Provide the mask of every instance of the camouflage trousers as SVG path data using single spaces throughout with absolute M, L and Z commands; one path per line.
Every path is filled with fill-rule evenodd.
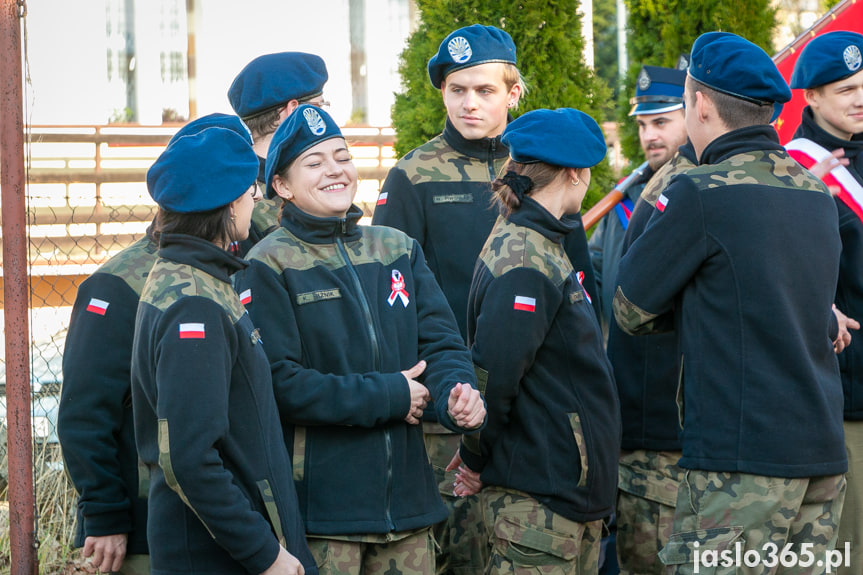
M 845 494 L 845 475 L 808 478 L 783 478 L 734 473 L 687 470 L 679 488 L 672 535 L 660 554 L 669 574 L 686 575 L 693 573 L 725 574 L 826 573 L 823 557 L 836 546 L 837 528 Z M 786 547 L 800 557 L 805 549 L 822 565 L 814 563 L 804 566 L 796 560 L 787 565 L 777 559 Z M 750 557 L 755 556 L 755 561 L 738 562 L 737 558 L 744 555 Z M 720 557 L 727 558 L 724 562 L 716 561 Z
M 474 575 L 483 572 L 488 560 L 488 539 L 482 517 L 482 511 L 478 496 L 457 497 L 452 494 L 456 471 L 445 471 L 453 456 L 458 450 L 461 436 L 450 432 L 438 424 L 431 424 L 423 423 L 426 449 L 431 461 L 442 499 L 449 512 L 448 518 L 434 526 L 433 531 L 439 549 L 436 557 L 437 575 Z
M 849 541 L 850 557 L 850 567 L 841 566 L 837 572 L 841 575 L 863 575 L 863 421 L 845 421 L 844 426 L 846 449 L 849 468 L 846 474 L 847 489 L 838 531 L 838 548 L 844 548 L 844 543 Z
M 149 555 L 138 555 L 129 555 L 125 557 L 121 569 L 117 573 L 120 575 L 150 575 L 150 564 Z
M 657 555 L 671 537 L 678 487 L 685 471 L 676 465 L 681 452 L 667 452 L 638 450 L 622 452 L 619 462 L 618 493 L 616 511 L 617 531 L 616 540 L 618 561 L 622 575 L 660 575 L 665 572 L 665 567 Z
M 434 542 L 430 527 L 403 533 L 364 536 L 331 538 L 312 536 L 307 537 L 308 544 L 317 565 L 320 575 L 435 575 Z
M 525 493 L 497 487 L 485 487 L 480 493 L 486 525 L 491 537 L 491 554 L 485 575 L 513 574 L 518 575 L 570 575 L 597 574 L 602 532 L 602 519 L 580 524 L 565 518 L 555 513 Z

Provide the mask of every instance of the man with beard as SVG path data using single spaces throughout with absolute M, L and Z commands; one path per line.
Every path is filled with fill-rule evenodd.
M 613 323 L 611 306 L 615 288 L 619 260 L 622 253 L 623 239 L 635 204 L 647 183 L 655 173 L 673 157 L 679 147 L 686 142 L 683 107 L 683 95 L 685 72 L 681 70 L 645 65 L 638 76 L 636 95 L 630 102 L 634 105 L 629 115 L 634 116 L 639 128 L 639 139 L 647 159 L 621 187 L 625 198 L 600 223 L 589 241 L 590 254 L 598 289 L 599 306 L 606 335 L 609 322 Z

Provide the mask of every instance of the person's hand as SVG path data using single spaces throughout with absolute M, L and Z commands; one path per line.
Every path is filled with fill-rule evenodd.
M 453 487 L 453 495 L 460 497 L 470 496 L 476 494 L 482 489 L 483 485 L 480 479 L 480 474 L 471 470 L 463 464 L 459 452 L 457 451 L 445 471 L 459 470 L 455 476 L 455 481 Z
M 89 573 L 95 573 L 97 570 L 104 573 L 109 573 L 119 571 L 125 558 L 128 538 L 126 533 L 101 536 L 90 536 L 86 537 L 83 549 L 83 557 L 91 559 L 84 566 Z
M 818 178 L 823 180 L 823 178 L 838 166 L 849 166 L 849 159 L 844 157 L 845 152 L 843 148 L 837 148 L 831 152 L 831 154 L 821 161 L 812 166 L 809 171 Z M 832 195 L 836 195 L 840 190 L 835 186 L 827 186 Z
M 416 425 L 421 422 L 423 411 L 432 397 L 426 387 L 415 379 L 423 373 L 426 367 L 426 362 L 422 360 L 410 369 L 401 372 L 407 381 L 410 389 L 410 396 L 411 402 L 409 411 L 405 419 L 410 424 Z
M 847 316 L 837 308 L 834 303 L 832 308 L 837 320 L 839 327 L 839 334 L 833 344 L 834 350 L 837 354 L 843 351 L 851 342 L 852 337 L 849 330 L 860 330 L 860 323 L 856 320 Z
M 304 568 L 298 559 L 291 554 L 283 547 L 280 546 L 279 553 L 273 564 L 265 571 L 260 575 L 304 575 Z
M 478 427 L 482 424 L 485 418 L 486 412 L 485 406 L 480 392 L 468 384 L 458 383 L 451 390 L 448 401 L 448 413 L 458 426 L 468 430 Z

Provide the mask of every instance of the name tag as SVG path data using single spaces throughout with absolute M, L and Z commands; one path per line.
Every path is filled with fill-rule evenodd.
M 472 203 L 474 200 L 473 195 L 468 193 L 469 194 L 456 194 L 436 195 L 432 197 L 433 204 L 456 203 Z
M 326 290 L 320 290 L 312 292 L 301 293 L 296 296 L 297 304 L 301 305 L 318 302 L 319 301 L 341 298 L 340 290 L 337 288 Z
M 584 291 L 574 291 L 569 294 L 569 298 L 571 305 L 576 303 L 584 300 Z

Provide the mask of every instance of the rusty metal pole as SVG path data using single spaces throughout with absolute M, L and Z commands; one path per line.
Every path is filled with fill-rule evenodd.
M 23 124 L 21 19 L 25 11 L 25 2 L 18 0 L 2 0 L 0 15 L 0 122 L 0 193 L 2 197 L 2 218 L 5 326 L 6 382 L 8 440 L 8 489 L 10 508 L 11 575 L 35 575 L 38 569 L 35 540 L 35 504 L 32 462 L 29 350 L 27 252 Z

